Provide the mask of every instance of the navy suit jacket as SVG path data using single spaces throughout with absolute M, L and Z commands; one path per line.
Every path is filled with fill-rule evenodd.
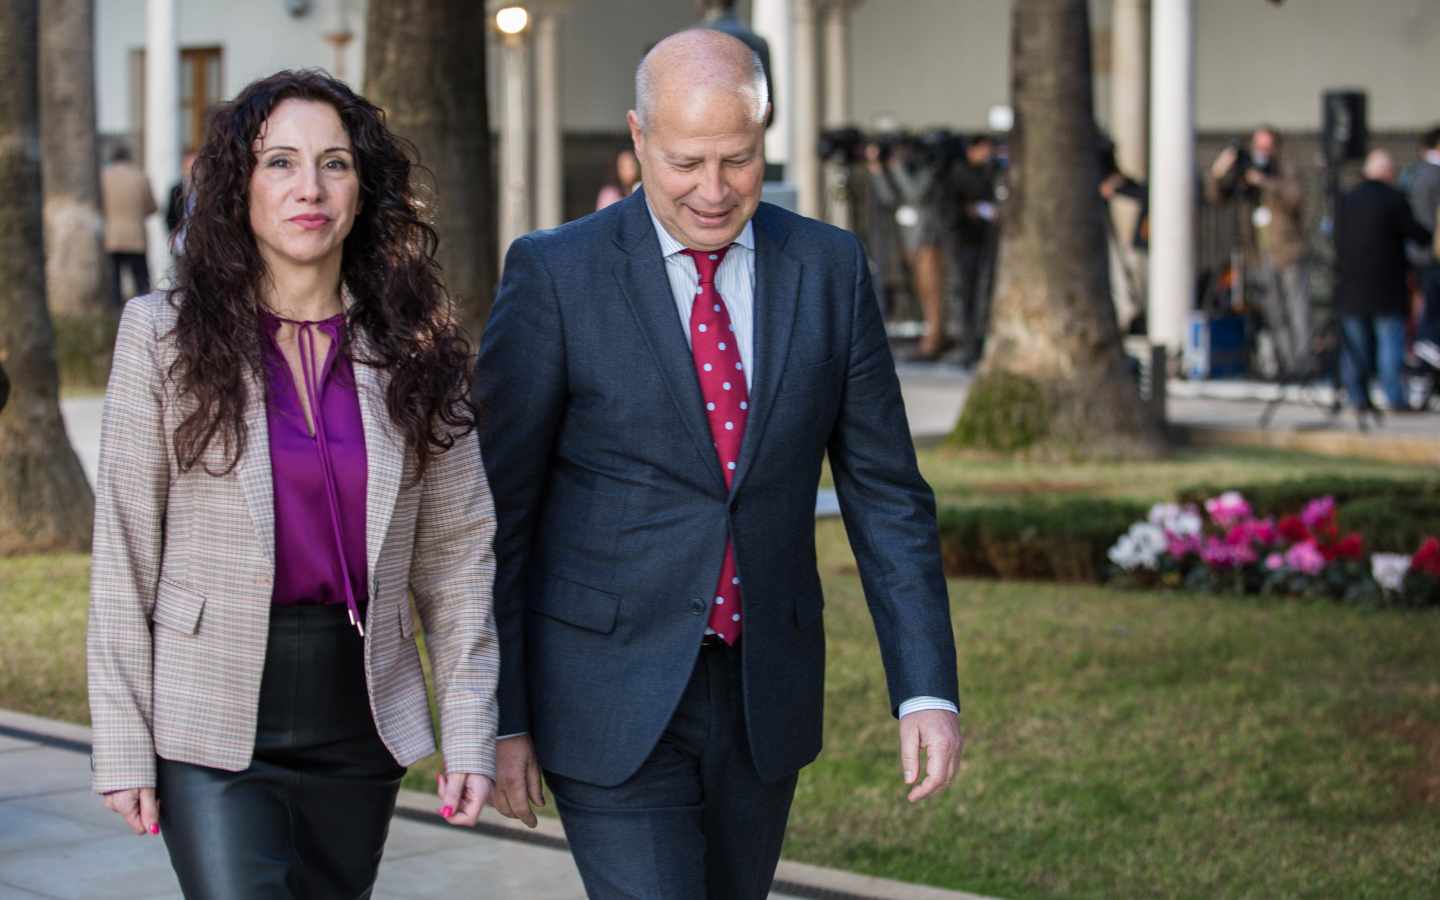
M 821 747 L 825 655 L 821 584 L 816 565 L 814 512 L 822 462 L 828 453 L 846 527 L 880 641 L 892 706 L 922 694 L 958 701 L 954 644 L 938 546 L 933 494 L 918 471 L 897 378 L 862 249 L 852 234 L 762 203 L 755 214 L 756 272 L 752 406 L 732 487 L 728 491 L 707 430 L 700 390 L 642 190 L 587 218 L 518 239 L 508 252 L 501 286 L 482 343 L 475 391 L 486 421 L 481 444 L 499 521 L 495 607 L 501 644 L 500 733 L 530 732 L 543 768 L 601 786 L 620 784 L 636 771 L 658 743 L 695 666 L 728 534 L 733 536 L 745 613 L 742 641 L 744 700 L 753 759 L 764 780 L 780 780 L 815 758 Z

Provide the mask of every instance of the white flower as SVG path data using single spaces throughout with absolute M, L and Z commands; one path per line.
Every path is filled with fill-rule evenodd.
M 1148 522 L 1173 536 L 1184 537 L 1200 535 L 1203 527 L 1203 520 L 1194 506 L 1182 506 L 1172 503 L 1156 503 L 1149 512 Z
M 1108 552 L 1107 557 L 1118 566 L 1128 571 L 1140 568 L 1153 570 L 1157 568 L 1161 554 L 1166 550 L 1167 544 L 1164 530 L 1158 526 L 1145 522 L 1134 523 L 1127 533 L 1119 537 L 1116 543 Z
M 1411 558 L 1408 554 L 1376 553 L 1371 556 L 1372 577 L 1382 588 L 1388 591 L 1399 591 L 1410 566 Z

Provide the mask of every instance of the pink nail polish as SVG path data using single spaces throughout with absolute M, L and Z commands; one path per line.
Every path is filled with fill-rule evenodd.
M 158 824 L 152 824 L 150 828 L 150 833 L 153 835 L 160 835 L 160 828 Z
M 440 811 L 441 818 L 450 818 L 454 813 L 453 807 L 446 805 Z

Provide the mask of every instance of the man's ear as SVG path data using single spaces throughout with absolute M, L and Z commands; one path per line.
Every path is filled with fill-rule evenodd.
M 644 133 L 639 119 L 638 114 L 635 110 L 630 110 L 627 114 L 627 122 L 634 150 L 638 159 L 641 155 L 644 142 Z

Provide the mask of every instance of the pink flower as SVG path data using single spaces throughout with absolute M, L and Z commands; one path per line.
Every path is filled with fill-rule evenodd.
M 1214 536 L 1208 538 L 1198 552 L 1207 566 L 1214 568 L 1229 568 L 1254 563 L 1258 557 L 1253 547 L 1247 543 L 1232 545 Z
M 1251 516 L 1251 508 L 1240 493 L 1233 491 L 1222 493 L 1219 497 L 1209 499 L 1205 503 L 1205 508 L 1211 519 L 1218 527 L 1227 528 Z
M 1195 535 L 1179 536 L 1167 533 L 1167 553 L 1176 560 L 1182 560 L 1193 554 L 1198 553 L 1201 548 L 1201 539 Z
M 1335 502 L 1333 496 L 1326 496 L 1311 501 L 1305 506 L 1301 514 L 1301 519 L 1307 528 L 1314 530 L 1329 523 L 1333 518 L 1335 511 Z
M 1261 544 L 1268 545 L 1277 543 L 1279 539 L 1279 534 L 1273 518 L 1253 520 L 1248 523 L 1252 540 Z
M 1274 571 L 1284 567 L 1285 563 L 1283 556 L 1277 552 L 1272 552 L 1266 557 L 1265 566 L 1268 570 Z
M 1324 568 L 1327 563 L 1324 556 L 1313 539 L 1293 545 L 1285 554 L 1285 563 L 1291 568 L 1309 575 L 1318 575 Z

